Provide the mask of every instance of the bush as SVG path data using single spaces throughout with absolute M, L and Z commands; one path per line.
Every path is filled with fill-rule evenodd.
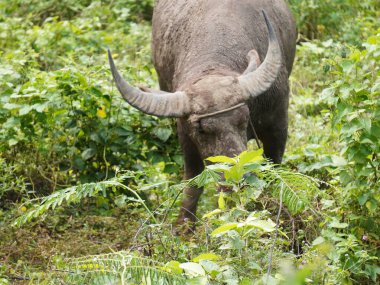
M 52 1 L 19 0 L 0 2 L 0 164 L 1 240 L 12 244 L 2 244 L 1 257 L 5 265 L 0 267 L 0 282 L 8 282 L 10 272 L 25 271 L 39 280 L 53 276 L 55 283 L 62 283 L 64 272 L 53 270 L 46 275 L 28 271 L 29 264 L 43 259 L 52 252 L 60 252 L 55 258 L 58 269 L 76 272 L 73 282 L 85 283 L 94 276 L 95 283 L 114 282 L 121 276 L 139 283 L 143 278 L 167 282 L 174 279 L 185 283 L 238 284 L 370 284 L 378 282 L 380 253 L 378 248 L 379 226 L 379 139 L 380 134 L 379 93 L 379 60 L 378 1 L 305 1 L 291 0 L 302 35 L 292 76 L 292 94 L 290 108 L 290 137 L 284 166 L 278 167 L 264 163 L 259 152 L 246 152 L 235 158 L 216 157 L 203 173 L 194 179 L 171 187 L 168 173 L 178 174 L 182 165 L 172 120 L 147 116 L 125 104 L 113 85 L 106 57 L 107 47 L 112 50 L 118 65 L 130 82 L 156 85 L 156 75 L 151 65 L 149 39 L 150 27 L 144 20 L 150 17 L 152 1 L 123 0 L 109 1 Z M 182 188 L 189 185 L 205 186 L 205 192 L 199 206 L 200 217 L 197 233 L 182 239 L 173 235 L 171 221 L 175 219 L 176 206 Z M 61 260 L 64 254 L 97 254 L 92 246 L 88 248 L 82 244 L 86 238 L 91 245 L 103 243 L 102 253 L 117 236 L 124 237 L 122 246 L 129 246 L 134 251 Z M 66 249 L 46 249 L 48 240 L 58 243 L 57 236 L 62 237 Z M 32 222 L 23 229 L 9 229 L 8 220 L 18 224 Z M 218 193 L 215 188 L 227 185 L 234 190 L 232 194 Z M 89 213 L 102 223 L 88 224 L 84 216 Z M 42 243 L 36 248 L 26 242 L 34 238 Z M 110 272 L 115 275 L 108 281 L 97 279 Z M 120 245 L 113 241 L 109 248 L 120 250 Z M 40 216 L 48 218 L 42 223 L 32 221 Z M 222 171 L 227 181 L 218 181 Z M 38 270 L 45 271 L 47 265 L 39 265 Z M 67 207 L 52 211 L 65 202 Z M 245 172 L 253 172 L 255 176 L 245 177 Z M 99 239 L 109 234 L 108 240 Z M 22 213 L 17 221 L 14 215 Z M 75 239 L 78 232 L 82 239 Z
M 296 16 L 298 29 L 303 39 L 327 39 L 332 37 L 340 41 L 360 45 L 360 43 L 368 37 L 368 31 L 379 26 L 378 17 L 379 19 L 380 3 L 376 0 L 365 0 L 361 1 L 353 0 L 327 0 L 323 1 L 311 0 L 288 0 L 293 11 Z
M 37 194 L 48 193 L 57 188 L 83 182 L 96 181 L 112 176 L 115 168 L 140 169 L 146 162 L 150 163 L 167 162 L 165 172 L 178 173 L 181 162 L 178 146 L 173 138 L 176 132 L 170 119 L 162 120 L 141 113 L 125 104 L 113 85 L 106 57 L 106 50 L 109 46 L 118 58 L 134 62 L 133 66 L 127 66 L 127 72 L 132 82 L 155 84 L 156 76 L 151 66 L 149 40 L 150 28 L 146 25 L 137 25 L 127 21 L 130 14 L 121 9 L 139 10 L 149 6 L 150 1 L 145 1 L 142 6 L 131 0 L 127 3 L 117 2 L 112 5 L 95 2 L 89 4 L 84 1 L 67 6 L 70 11 L 75 11 L 76 17 L 70 20 L 71 12 L 59 9 L 61 4 L 55 1 L 20 1 L 6 7 L 5 14 L 0 14 L 1 40 L 1 56 L 0 73 L 2 77 L 0 84 L 1 95 L 0 120 L 2 127 L 0 134 L 2 157 L 10 164 L 17 164 L 17 174 L 29 181 Z M 41 25 L 36 25 L 32 22 L 38 16 L 41 20 Z M 40 11 L 49 11 L 49 17 L 42 19 L 45 14 Z M 29 14 L 18 7 L 27 9 Z

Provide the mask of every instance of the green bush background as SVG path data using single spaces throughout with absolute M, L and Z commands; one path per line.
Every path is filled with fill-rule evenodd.
M 147 183 L 177 182 L 181 179 L 182 159 L 177 139 L 174 121 L 145 115 L 126 104 L 118 93 L 112 81 L 105 51 L 111 49 L 123 74 L 131 83 L 157 87 L 157 77 L 151 62 L 150 49 L 150 21 L 153 9 L 153 0 L 79 1 L 2 0 L 0 4 L 0 228 L 3 232 L 0 254 L 0 279 L 2 272 L 34 271 L 27 266 L 36 266 L 32 262 L 23 267 L 16 260 L 27 262 L 30 245 L 22 245 L 26 253 L 9 254 L 6 249 L 11 241 L 23 231 L 9 230 L 9 224 L 23 210 L 24 202 L 50 194 L 67 187 L 110 179 L 123 170 L 132 170 L 139 174 L 126 182 L 138 189 Z M 288 0 L 297 21 L 299 34 L 297 56 L 292 77 L 292 95 L 290 109 L 290 135 L 284 167 L 308 175 L 325 182 L 314 210 L 321 213 L 322 219 L 315 224 L 318 230 L 306 227 L 298 232 L 299 238 L 312 237 L 316 245 L 328 240 L 335 250 L 327 254 L 324 273 L 333 284 L 376 284 L 380 272 L 378 243 L 379 239 L 380 169 L 380 97 L 379 65 L 380 59 L 380 3 L 376 0 L 350 1 L 336 0 L 317 1 L 307 0 Z M 63 217 L 74 214 L 80 220 L 90 212 L 96 216 L 137 215 L 137 221 L 142 210 L 118 195 L 126 193 L 120 189 L 86 202 L 81 209 L 69 208 L 53 215 L 39 227 L 48 228 L 54 233 L 69 232 L 70 227 Z M 141 193 L 150 208 L 158 207 L 169 188 L 160 186 L 151 193 Z M 186 260 L 186 252 L 195 245 L 191 243 L 177 244 L 178 259 Z M 213 194 L 206 194 L 200 210 L 208 209 L 213 202 Z M 111 223 L 107 238 L 114 239 L 117 235 L 117 226 Z M 314 258 L 311 247 L 305 250 L 304 260 L 308 262 Z M 295 218 L 307 225 L 309 217 L 305 214 Z M 237 266 L 243 273 L 247 265 L 242 262 Z M 65 247 L 57 247 L 53 253 L 67 251 Z M 260 256 L 270 247 L 257 248 Z M 98 253 L 97 249 L 89 250 L 80 254 Z M 157 246 L 154 253 L 158 255 L 163 249 Z M 244 278 L 224 278 L 243 282 Z M 228 281 L 227 284 L 252 284 Z M 163 244 L 174 241 L 167 237 Z M 36 229 L 34 223 L 28 230 Z M 132 208 L 124 209 L 126 203 Z M 220 219 L 214 224 L 222 225 Z

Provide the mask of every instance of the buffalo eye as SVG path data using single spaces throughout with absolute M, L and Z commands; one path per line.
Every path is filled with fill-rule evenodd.
M 248 116 L 246 116 L 242 114 L 242 115 L 239 116 L 237 122 L 236 121 L 236 126 L 241 129 L 246 128 L 247 128 L 248 122 L 249 124 L 250 117 Z
M 204 134 L 205 132 L 205 131 L 202 127 L 202 120 L 198 120 L 197 123 L 197 129 L 199 133 Z
M 195 131 L 199 134 L 214 134 L 217 128 L 214 121 L 210 118 L 199 118 L 199 119 L 192 121 L 192 126 Z
M 246 129 L 248 125 L 249 122 L 246 120 L 242 120 L 239 124 L 239 128 L 242 129 Z

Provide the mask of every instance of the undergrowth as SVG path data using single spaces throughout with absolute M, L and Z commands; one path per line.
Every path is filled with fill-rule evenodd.
M 259 150 L 250 150 L 234 158 L 214 157 L 203 173 L 191 180 L 180 182 L 182 162 L 173 121 L 145 115 L 124 103 L 113 86 L 106 58 L 106 48 L 112 49 L 129 81 L 154 86 L 157 82 L 150 55 L 150 18 L 153 1 L 71 1 L 5 0 L 0 5 L 0 284 L 250 284 L 378 284 L 380 271 L 379 252 L 380 157 L 379 70 L 380 50 L 378 1 L 369 0 L 359 1 L 289 1 L 297 20 L 300 33 L 295 64 L 291 77 L 291 100 L 289 108 L 289 139 L 283 165 L 275 166 L 264 161 Z M 181 190 L 190 185 L 205 188 L 199 207 L 199 214 L 195 229 L 190 225 L 182 237 L 175 235 L 172 224 L 180 206 Z M 232 193 L 217 192 L 219 185 L 233 189 Z M 222 171 L 227 181 L 219 181 Z

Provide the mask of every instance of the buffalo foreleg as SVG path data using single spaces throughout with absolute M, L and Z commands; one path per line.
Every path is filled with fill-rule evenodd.
M 180 142 L 182 147 L 184 158 L 184 169 L 185 167 L 184 179 L 190 179 L 196 176 L 201 173 L 204 169 L 204 165 L 200 155 L 195 145 L 188 136 L 186 130 L 182 127 L 184 126 L 179 119 L 177 124 L 178 128 L 178 134 Z M 203 188 L 189 187 L 184 190 L 183 195 L 183 199 L 181 209 L 177 220 L 177 224 L 183 224 L 188 222 L 192 222 L 196 221 L 196 214 L 197 204 L 200 197 L 203 191 Z

